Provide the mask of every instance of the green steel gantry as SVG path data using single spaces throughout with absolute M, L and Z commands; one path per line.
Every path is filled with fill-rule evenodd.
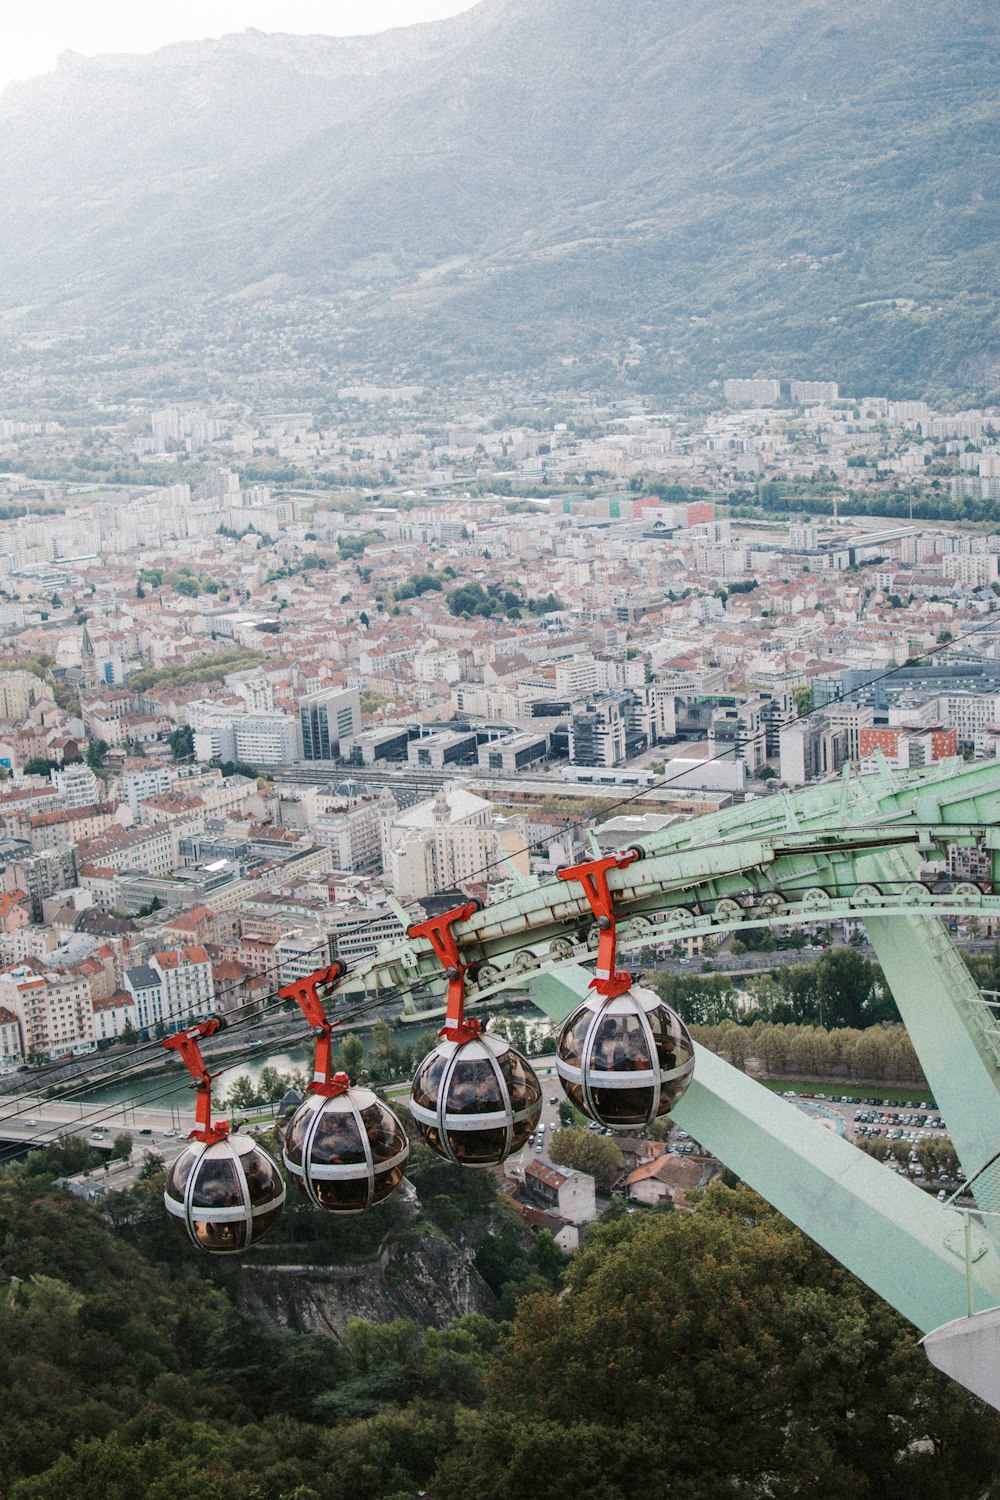
M 1000 764 L 950 761 L 919 771 L 853 775 L 796 792 L 763 798 L 675 825 L 642 840 L 645 857 L 610 875 L 621 949 L 766 925 L 863 920 L 977 1202 L 974 1217 L 942 1204 L 704 1048 L 696 1048 L 695 1077 L 672 1117 L 709 1150 L 925 1333 L 924 1345 L 932 1361 L 1000 1410 L 1000 1025 L 996 1001 L 979 992 L 941 919 L 950 916 L 1000 918 Z M 552 879 L 512 877 L 509 893 L 457 928 L 463 963 L 473 966 L 469 1003 L 513 985 L 530 985 L 534 1001 L 558 1024 L 573 1010 L 588 987 L 598 934 L 580 886 Z M 441 967 L 425 939 L 388 945 L 349 978 L 346 988 L 374 990 L 442 982 Z M 946 857 L 951 845 L 981 850 L 989 860 L 990 881 L 921 881 L 923 868 Z

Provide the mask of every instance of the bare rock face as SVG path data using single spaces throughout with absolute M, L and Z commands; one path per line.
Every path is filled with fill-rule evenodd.
M 240 1278 L 238 1295 L 242 1306 L 274 1331 L 316 1332 L 339 1338 L 353 1317 L 379 1324 L 406 1318 L 426 1327 L 444 1327 L 465 1314 L 476 1313 L 494 1317 L 499 1313 L 496 1298 L 462 1251 L 430 1233 L 401 1246 L 389 1245 L 375 1261 L 336 1266 L 275 1266 L 245 1267 Z

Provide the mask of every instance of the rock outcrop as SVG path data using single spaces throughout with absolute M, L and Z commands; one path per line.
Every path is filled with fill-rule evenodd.
M 246 1266 L 241 1273 L 238 1293 L 241 1304 L 274 1331 L 318 1332 L 339 1338 L 350 1319 L 360 1317 L 379 1324 L 406 1317 L 425 1327 L 444 1327 L 466 1313 L 497 1316 L 498 1302 L 467 1256 L 445 1239 L 431 1233 L 408 1238 L 404 1244 L 391 1241 L 376 1260 L 335 1266 Z

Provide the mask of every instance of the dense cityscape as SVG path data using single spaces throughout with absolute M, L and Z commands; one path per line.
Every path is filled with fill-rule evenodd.
M 289 3 L 289 27 L 187 41 L 182 21 L 114 54 L 63 52 L 53 72 L 0 85 L 0 961 L 0 1500 L 848 1500 L 988 1500 L 1000 1482 L 1000 836 L 1000 425 L 989 221 L 987 12 L 946 2 L 939 18 L 800 0 L 753 18 L 723 0 L 693 8 L 646 0 L 408 0 L 402 28 L 359 37 L 317 35 Z

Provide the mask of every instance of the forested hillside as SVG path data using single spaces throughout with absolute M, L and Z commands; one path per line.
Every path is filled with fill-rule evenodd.
M 161 1221 L 159 1177 L 151 1174 L 135 1202 L 115 1202 L 109 1219 L 45 1181 L 61 1160 L 58 1148 L 0 1176 L 0 1493 L 8 1500 L 410 1500 L 627 1500 L 641 1494 L 681 1500 L 722 1500 L 723 1496 L 980 1500 L 1000 1459 L 1000 1420 L 931 1369 L 907 1325 L 747 1189 L 712 1188 L 695 1213 L 610 1214 L 561 1276 L 559 1252 L 545 1236 L 524 1256 L 519 1231 L 495 1218 L 475 1260 L 514 1321 L 463 1317 L 447 1329 L 423 1329 L 413 1322 L 352 1323 L 342 1339 L 267 1330 L 239 1309 L 240 1268 L 198 1260 Z M 492 1212 L 490 1179 L 476 1175 L 471 1190 L 452 1173 L 423 1186 L 438 1225 Z

